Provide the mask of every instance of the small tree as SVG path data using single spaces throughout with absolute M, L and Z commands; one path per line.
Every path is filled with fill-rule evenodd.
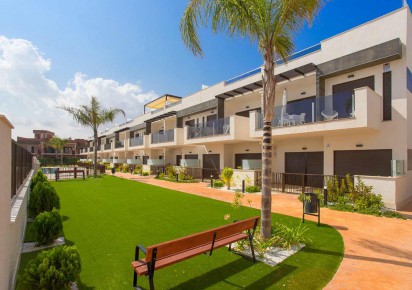
M 62 222 L 62 218 L 57 209 L 54 208 L 51 212 L 45 212 L 41 213 L 36 217 L 34 222 L 32 226 L 34 235 L 34 240 L 38 246 L 43 245 L 47 245 L 52 243 L 62 234 L 63 226 Z
M 80 256 L 75 246 L 58 246 L 50 250 L 41 252 L 32 260 L 28 264 L 23 275 L 23 284 L 29 289 L 35 290 L 39 289 L 57 290 L 69 288 L 70 284 L 78 279 L 81 269 L 81 261 Z
M 60 209 L 60 199 L 56 192 L 54 188 L 48 180 L 41 182 L 37 183 L 30 195 L 29 208 L 28 206 L 30 216 L 35 217 L 39 214 L 45 211 L 52 211 L 53 208 Z
M 221 178 L 225 183 L 227 187 L 227 189 L 230 189 L 230 185 L 232 180 L 233 174 L 233 169 L 229 167 L 225 167 L 222 172 L 221 177 Z
M 68 139 L 65 139 L 55 136 L 46 143 L 55 149 L 58 153 L 60 150 L 60 165 L 63 165 L 63 156 L 64 146 L 68 143 Z
M 118 114 L 123 114 L 124 118 L 126 116 L 124 111 L 121 109 L 112 108 L 108 109 L 102 109 L 100 103 L 96 97 L 92 95 L 90 105 L 82 105 L 78 108 L 68 107 L 64 106 L 59 108 L 68 112 L 78 124 L 85 127 L 89 127 L 93 130 L 94 142 L 94 177 L 97 177 L 97 156 L 98 134 L 98 127 L 106 123 L 113 122 L 115 118 Z
M 47 181 L 48 180 L 46 176 L 42 171 L 43 170 L 38 170 L 34 176 L 33 175 L 32 181 L 30 185 L 31 190 L 33 190 L 36 184 L 39 182 Z

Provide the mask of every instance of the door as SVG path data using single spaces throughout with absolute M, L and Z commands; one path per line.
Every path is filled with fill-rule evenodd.
M 324 156 L 323 152 L 285 152 L 285 173 L 296 173 L 292 174 L 286 175 L 286 184 L 297 185 L 302 185 L 302 179 L 301 175 L 303 174 L 307 175 L 304 181 L 306 185 L 314 187 L 323 187 L 323 170 Z
M 210 177 L 211 175 L 215 179 L 219 178 L 220 170 L 220 154 L 205 154 L 204 153 L 203 158 L 204 178 L 206 179 Z
M 347 174 L 354 175 L 384 176 L 391 176 L 391 171 L 392 149 L 383 149 L 381 150 L 356 150 L 334 151 L 334 174 L 339 176 L 343 176 Z
M 147 162 L 149 158 L 149 156 L 143 156 L 143 164 L 146 165 L 147 165 Z
M 176 166 L 180 166 L 182 158 L 182 155 L 176 155 Z
M 334 85 L 332 89 L 333 93 L 333 109 L 338 112 L 338 118 L 346 118 L 351 116 L 352 110 L 352 96 L 354 93 L 354 89 L 364 87 L 368 87 L 374 90 L 375 88 L 375 83 L 374 76 L 368 77 L 340 84 Z

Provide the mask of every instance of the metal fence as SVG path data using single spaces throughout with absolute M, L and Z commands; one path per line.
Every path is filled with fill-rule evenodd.
M 12 154 L 11 175 L 12 179 L 11 186 L 11 198 L 13 198 L 17 193 L 27 176 L 30 172 L 32 168 L 32 163 L 33 157 L 31 153 L 24 148 L 19 146 L 15 141 L 12 141 Z
M 307 192 L 313 192 L 322 189 L 326 186 L 328 181 L 334 178 L 336 177 L 332 175 L 306 174 L 288 173 L 272 173 L 271 184 L 273 190 L 286 193 L 295 193 L 297 194 Z M 255 171 L 255 184 L 261 187 L 262 186 L 261 171 Z M 344 176 L 336 176 L 340 184 L 341 180 L 345 178 Z
M 86 163 L 78 162 L 77 166 L 78 165 L 80 167 L 86 168 L 86 173 L 87 177 L 89 175 L 89 171 L 94 169 L 93 163 Z M 104 174 L 105 172 L 105 165 L 99 164 L 97 164 L 97 170 L 100 174 Z

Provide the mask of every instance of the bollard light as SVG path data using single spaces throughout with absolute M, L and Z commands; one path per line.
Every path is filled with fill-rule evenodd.
M 210 180 L 211 184 L 211 188 L 213 188 L 213 175 L 211 175 L 210 178 L 211 182 Z
M 242 183 L 242 193 L 245 193 L 245 181 L 243 178 Z

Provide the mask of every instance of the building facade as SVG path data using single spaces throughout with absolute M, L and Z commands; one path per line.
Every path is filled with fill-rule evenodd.
M 34 138 L 17 137 L 17 143 L 33 154 L 39 158 L 60 158 L 61 153 L 59 152 L 48 143 L 54 136 L 55 138 L 55 133 L 47 130 L 33 130 Z M 63 157 L 68 158 L 84 158 L 85 154 L 81 154 L 81 149 L 88 147 L 88 141 L 84 139 L 73 139 L 69 138 L 66 144 L 63 149 Z
M 386 205 L 396 209 L 412 196 L 412 134 L 410 129 L 412 124 L 412 60 L 412 17 L 408 7 L 405 7 L 325 40 L 319 44 L 291 55 L 287 63 L 278 60 L 275 70 L 277 81 L 275 112 L 273 123 L 273 172 L 325 175 L 361 175 L 366 183 L 374 186 L 376 192 L 382 194 Z M 243 169 L 258 170 L 261 165 L 262 115 L 261 113 L 262 79 L 261 67 L 235 78 L 213 85 L 183 98 L 166 95 L 146 105 L 144 114 L 127 123 L 116 126 L 99 134 L 98 155 L 100 161 L 119 163 L 161 165 L 159 164 L 184 165 L 205 168 L 222 168 L 226 166 Z M 89 141 L 89 148 L 81 150 L 91 159 L 93 152 L 93 142 Z

